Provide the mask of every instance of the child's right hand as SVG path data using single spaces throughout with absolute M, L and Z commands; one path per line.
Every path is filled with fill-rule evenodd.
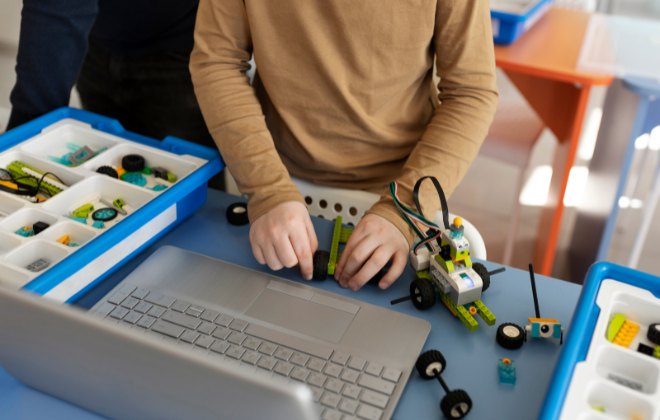
M 276 206 L 253 222 L 250 229 L 250 242 L 255 259 L 261 264 L 266 264 L 273 270 L 279 270 L 286 267 L 300 266 L 302 276 L 307 280 L 311 280 L 313 272 L 313 254 L 318 246 L 318 241 L 307 209 L 304 204 L 296 201 L 287 201 Z

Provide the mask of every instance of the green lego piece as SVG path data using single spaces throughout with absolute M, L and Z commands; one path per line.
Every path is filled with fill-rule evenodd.
M 611 342 L 612 342 L 623 325 L 626 320 L 626 316 L 620 313 L 616 313 L 613 317 L 608 326 L 606 334 L 606 339 Z
M 496 317 L 487 307 L 481 300 L 477 300 L 473 302 L 473 303 L 477 309 L 479 316 L 490 326 L 494 325 L 496 321 Z
M 168 171 L 166 177 L 167 175 L 167 181 L 171 183 L 173 183 L 177 181 L 177 176 L 173 173 Z
M 443 293 L 439 293 L 440 298 L 441 300 L 454 316 L 458 317 L 467 327 L 471 331 L 477 331 L 478 323 L 465 307 L 455 305 L 451 300 L 448 295 Z
M 656 358 L 660 359 L 660 345 L 656 345 L 654 349 L 653 356 Z
M 62 191 L 62 189 L 51 184 L 48 177 L 41 177 L 41 183 L 39 178 L 25 172 L 24 169 L 28 169 L 33 173 L 42 175 L 44 173 L 18 160 L 10 163 L 6 168 L 12 175 L 14 179 L 20 179 L 20 183 L 36 188 L 38 185 L 40 190 L 46 192 L 50 197 L 54 196 Z
M 341 216 L 337 216 L 335 221 L 329 259 L 328 266 L 328 275 L 334 275 L 335 270 L 338 258 L 338 250 L 340 242 L 342 229 L 342 220 Z
M 86 203 L 72 211 L 70 214 L 71 217 L 76 218 L 86 219 L 93 210 L 94 212 L 94 207 L 91 203 Z

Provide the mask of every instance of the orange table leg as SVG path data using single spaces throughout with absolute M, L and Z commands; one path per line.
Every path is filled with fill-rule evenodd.
M 571 168 L 574 163 L 580 138 L 591 86 L 587 85 L 579 85 L 507 71 L 508 76 L 539 116 L 557 137 L 558 142 L 553 162 L 553 173 L 547 202 L 542 211 L 537 236 L 534 261 L 536 270 L 541 274 L 551 275 L 560 231 L 564 206 L 563 201 Z

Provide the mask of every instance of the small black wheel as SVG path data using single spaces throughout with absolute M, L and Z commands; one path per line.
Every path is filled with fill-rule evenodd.
M 329 252 L 322 250 L 317 250 L 313 256 L 313 279 L 318 280 L 326 280 L 328 273 L 328 265 L 330 257 Z
M 120 178 L 119 177 L 118 173 L 114 168 L 110 166 L 105 165 L 100 167 L 96 170 L 97 173 L 106 175 L 116 179 Z
M 419 310 L 425 310 L 431 307 L 435 304 L 436 296 L 434 288 L 429 280 L 421 278 L 415 278 L 410 285 L 410 295 L 413 305 Z
M 496 334 L 496 341 L 501 347 L 512 350 L 519 349 L 523 344 L 525 340 L 525 330 L 516 324 L 512 323 L 504 323 L 499 325 Z
M 472 267 L 475 272 L 481 277 L 483 283 L 482 292 L 485 292 L 490 286 L 490 275 L 488 271 L 484 265 L 480 263 L 473 263 Z
M 647 333 L 647 337 L 650 341 L 656 345 L 660 345 L 660 323 L 654 323 L 649 326 Z
M 248 224 L 249 222 L 247 206 L 246 204 L 241 202 L 231 204 L 226 211 L 226 217 L 228 222 L 233 225 L 240 226 Z
M 136 154 L 127 154 L 122 159 L 122 168 L 128 172 L 140 172 L 144 169 L 146 164 L 143 156 Z
M 446 418 L 451 419 L 460 419 L 466 416 L 470 411 L 472 407 L 472 401 L 468 394 L 463 390 L 457 389 L 449 392 L 441 401 L 440 408 Z
M 428 350 L 420 355 L 417 360 L 415 366 L 421 377 L 425 379 L 433 379 L 443 372 L 446 366 L 446 360 L 440 351 L 436 350 Z

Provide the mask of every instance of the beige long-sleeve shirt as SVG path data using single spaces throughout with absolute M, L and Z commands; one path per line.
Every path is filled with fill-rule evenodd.
M 411 191 L 416 180 L 425 175 L 436 175 L 448 195 L 454 190 L 475 157 L 491 122 L 497 98 L 493 46 L 488 1 L 478 0 L 200 0 L 194 46 L 190 67 L 197 96 L 208 127 L 241 191 L 249 196 L 249 217 L 252 221 L 283 201 L 303 200 L 288 174 L 330 186 L 381 191 L 384 196 L 368 211 L 389 219 L 411 240 L 413 236 L 399 215 L 385 188 L 390 181 L 398 180 L 402 201 L 412 205 Z M 421 200 L 429 217 L 439 204 L 435 190 L 423 190 Z M 257 75 L 252 87 L 246 75 L 252 53 L 257 67 Z M 437 90 L 433 85 L 434 59 L 439 79 Z

